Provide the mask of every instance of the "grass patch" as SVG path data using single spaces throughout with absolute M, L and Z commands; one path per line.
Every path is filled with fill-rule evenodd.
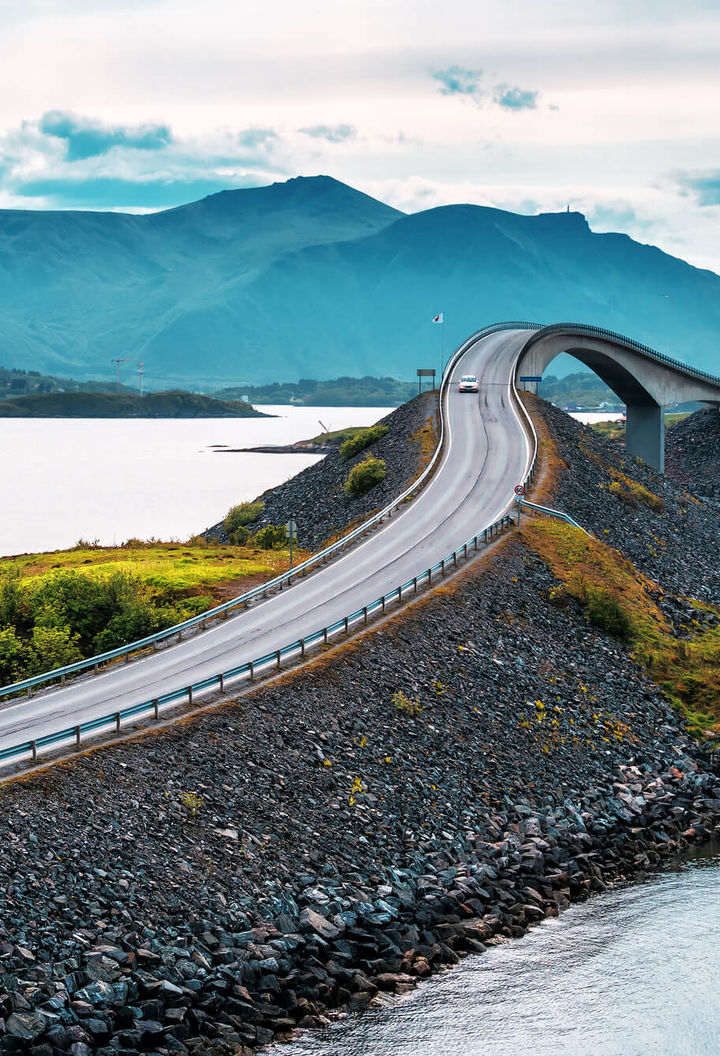
M 560 583 L 551 591 L 551 600 L 560 604 L 571 596 L 583 607 L 588 621 L 625 642 L 631 648 L 633 659 L 647 670 L 650 676 L 685 717 L 690 731 L 697 736 L 720 734 L 720 628 L 699 625 L 691 639 L 676 639 L 668 622 L 651 596 L 658 588 L 621 554 L 573 527 L 560 522 L 538 521 L 519 530 L 523 540 L 551 569 Z M 718 608 L 697 601 L 696 607 L 720 614 Z
M 240 581 L 247 578 L 272 577 L 288 567 L 288 553 L 232 546 L 197 546 L 172 543 L 151 543 L 146 545 L 134 545 L 109 548 L 90 547 L 0 559 L 0 571 L 13 567 L 19 571 L 21 585 L 35 583 L 50 573 L 60 570 L 74 570 L 95 578 L 104 578 L 116 572 L 128 573 L 155 588 L 181 593 L 200 591 L 212 593 L 218 586 L 232 580 Z
M 664 499 L 651 491 L 635 480 L 611 466 L 597 454 L 589 449 L 586 445 L 580 443 L 580 447 L 584 454 L 602 468 L 612 482 L 606 487 L 608 491 L 627 505 L 636 508 L 640 503 L 658 514 L 664 513 Z

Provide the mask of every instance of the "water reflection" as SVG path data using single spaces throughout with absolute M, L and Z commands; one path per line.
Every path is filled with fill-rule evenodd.
M 277 1056 L 524 1056 L 714 1056 L 720 1052 L 720 950 L 717 943 L 720 932 L 720 856 L 716 846 L 693 854 L 681 868 L 595 898 L 543 923 L 525 938 L 464 961 L 460 966 L 426 983 L 391 1008 L 374 1009 L 359 1019 L 347 1019 L 322 1034 L 307 1035 L 294 1044 L 276 1049 Z

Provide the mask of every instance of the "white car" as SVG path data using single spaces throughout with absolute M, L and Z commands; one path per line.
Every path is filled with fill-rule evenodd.
M 458 392 L 463 393 L 469 392 L 472 393 L 477 393 L 479 390 L 477 377 L 473 375 L 465 375 L 460 378 L 458 388 Z

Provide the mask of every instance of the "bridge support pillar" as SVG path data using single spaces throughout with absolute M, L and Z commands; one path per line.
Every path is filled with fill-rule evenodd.
M 643 459 L 646 463 L 660 472 L 664 474 L 664 445 L 665 435 L 663 406 L 657 404 L 645 405 L 627 403 L 626 448 L 629 453 Z

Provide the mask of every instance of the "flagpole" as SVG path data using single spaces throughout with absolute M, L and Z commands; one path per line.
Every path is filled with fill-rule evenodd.
M 441 359 L 440 382 L 440 386 L 442 385 L 442 381 L 445 362 L 445 326 L 444 313 L 442 313 L 442 318 L 440 322 L 441 328 Z

